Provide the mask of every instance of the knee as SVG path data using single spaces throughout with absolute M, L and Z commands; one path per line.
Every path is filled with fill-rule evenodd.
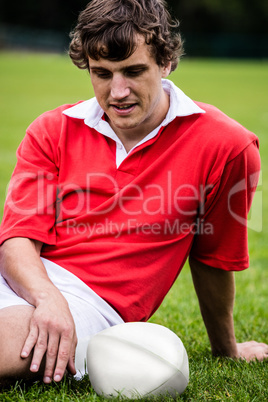
M 1 380 L 9 378 L 27 378 L 31 376 L 31 373 L 29 369 L 31 361 L 31 355 L 26 359 L 21 358 L 20 354 L 28 333 L 30 318 L 32 314 L 32 309 L 27 306 L 15 306 L 9 307 L 0 310 L 0 320 L 1 324 L 0 333 L 0 351 L 1 349 L 0 358 L 0 378 Z

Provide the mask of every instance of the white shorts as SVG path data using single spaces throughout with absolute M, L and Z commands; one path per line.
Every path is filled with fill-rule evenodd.
M 77 379 L 81 378 L 86 373 L 86 352 L 88 341 L 92 336 L 108 327 L 123 323 L 122 318 L 117 314 L 115 310 L 79 279 L 74 275 L 65 269 L 47 259 L 41 258 L 46 269 L 50 279 L 61 292 L 67 301 L 75 322 L 78 341 L 76 352 L 76 359 Z M 22 305 L 30 305 L 29 303 L 17 295 L 9 286 L 3 277 L 0 274 L 0 309 L 11 306 Z

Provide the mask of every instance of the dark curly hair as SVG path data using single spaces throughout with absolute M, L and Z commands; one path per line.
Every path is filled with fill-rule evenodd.
M 71 41 L 69 49 L 69 54 L 74 64 L 81 69 L 89 69 L 88 56 L 93 59 L 105 58 L 114 61 L 119 61 L 124 60 L 133 54 L 137 46 L 137 34 L 143 35 L 147 44 L 150 45 L 152 54 L 158 65 L 165 66 L 171 61 L 171 71 L 175 70 L 183 53 L 183 45 L 181 37 L 177 30 L 180 22 L 172 20 L 164 0 L 92 0 L 80 14 L 75 29 L 71 33 Z

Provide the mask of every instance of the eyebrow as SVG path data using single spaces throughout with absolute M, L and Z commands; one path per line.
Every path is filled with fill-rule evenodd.
M 150 67 L 146 64 L 140 63 L 139 64 L 135 64 L 133 65 L 127 66 L 121 69 L 121 71 L 126 72 L 131 70 L 140 69 L 146 70 Z M 90 70 L 99 71 L 111 71 L 107 68 L 99 66 L 94 66 L 93 64 L 92 68 L 90 65 Z

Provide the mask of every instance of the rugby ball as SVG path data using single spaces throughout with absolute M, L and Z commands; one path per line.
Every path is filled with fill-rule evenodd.
M 121 396 L 133 399 L 153 395 L 163 395 L 168 394 L 174 397 L 184 391 L 188 384 L 189 378 L 189 366 L 187 353 L 181 340 L 174 332 L 163 326 L 151 323 L 135 322 L 120 324 L 106 329 L 93 336 L 89 342 L 87 350 L 87 368 L 90 381 L 96 393 L 107 398 Z

